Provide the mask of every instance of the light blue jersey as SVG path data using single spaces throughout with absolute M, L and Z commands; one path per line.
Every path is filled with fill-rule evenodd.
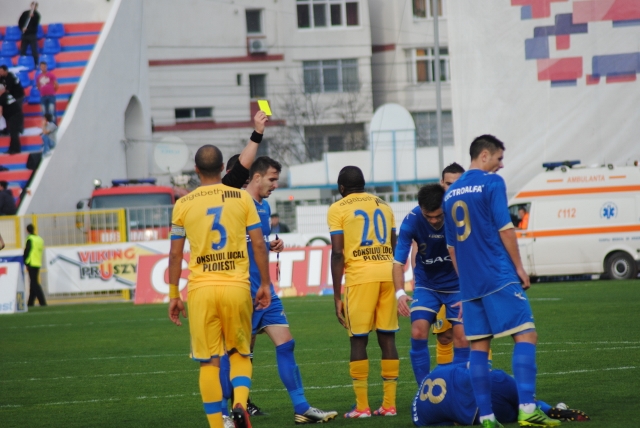
M 418 244 L 418 253 L 416 257 L 416 266 L 414 271 L 415 279 L 415 286 L 439 292 L 455 293 L 459 291 L 459 281 L 449 254 L 446 243 L 444 226 L 437 231 L 422 214 L 421 210 L 418 205 L 406 216 L 402 223 L 395 252 L 394 260 L 399 263 L 405 264 L 408 258 L 413 240 Z
M 516 272 L 515 267 L 501 240 L 499 232 L 509 227 L 513 227 L 507 204 L 506 187 L 503 179 L 498 175 L 475 169 L 466 172 L 450 187 L 444 198 L 445 224 L 447 244 L 455 249 L 460 283 L 461 300 L 466 301 L 486 296 L 510 284 L 521 282 Z

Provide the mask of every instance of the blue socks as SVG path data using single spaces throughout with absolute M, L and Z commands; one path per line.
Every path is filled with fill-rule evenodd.
M 470 348 L 469 347 L 459 348 L 454 347 L 454 355 L 453 364 L 464 363 L 468 362 L 469 360 L 470 352 Z
M 294 408 L 295 414 L 304 414 L 310 407 L 305 397 L 300 372 L 295 360 L 294 353 L 295 341 L 291 340 L 276 347 L 276 355 L 278 371 L 282 382 L 290 395 Z
M 536 404 L 544 413 L 548 415 L 548 411 L 552 408 L 550 405 L 545 402 L 538 400 L 536 403 Z
M 469 359 L 470 363 L 470 368 L 471 382 L 474 394 L 479 410 L 479 416 L 485 416 L 493 414 L 491 399 L 491 388 L 490 375 L 488 365 L 488 352 L 479 351 L 475 350 L 471 350 Z
M 228 354 L 224 354 L 220 359 L 220 381 L 222 388 L 223 396 L 221 404 L 221 411 L 224 416 L 229 416 L 228 406 L 228 402 L 231 398 L 233 394 L 233 387 L 230 380 L 230 366 Z
M 524 404 L 535 403 L 535 394 L 537 367 L 536 364 L 536 345 L 524 342 L 515 343 L 512 361 L 512 368 L 517 385 L 519 400 L 519 404 Z
M 410 358 L 415 377 L 418 384 L 419 385 L 430 372 L 430 355 L 428 347 L 428 339 L 413 339 L 412 337 L 411 342 Z

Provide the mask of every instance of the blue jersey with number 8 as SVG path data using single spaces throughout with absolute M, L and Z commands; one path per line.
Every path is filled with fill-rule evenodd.
M 388 204 L 376 196 L 366 193 L 355 193 L 347 196 L 331 205 L 328 211 L 328 223 L 331 235 L 344 234 L 345 287 L 366 283 L 392 281 L 393 250 L 391 244 L 391 237 L 395 232 L 395 219 L 392 211 Z
M 445 222 L 447 245 L 454 248 L 460 281 L 461 300 L 465 301 L 479 298 L 492 293 L 511 283 L 519 283 L 521 279 L 516 275 L 515 267 L 500 237 L 500 231 L 513 227 L 507 204 L 506 187 L 503 179 L 498 175 L 475 169 L 466 172 L 450 187 L 444 198 Z

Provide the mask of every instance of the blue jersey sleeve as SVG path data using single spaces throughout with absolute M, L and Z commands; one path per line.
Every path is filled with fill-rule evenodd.
M 500 230 L 512 222 L 508 207 L 506 188 L 504 181 L 501 176 L 496 176 L 489 188 L 490 196 L 491 211 L 494 224 L 497 230 Z
M 395 250 L 394 261 L 404 265 L 407 261 L 410 253 L 413 237 L 413 230 L 409 216 L 412 214 L 408 214 L 403 221 L 401 226 L 399 235 Z
M 445 235 L 447 246 L 451 247 L 455 247 L 456 237 L 456 229 L 454 223 L 454 218 L 450 216 L 448 212 L 449 208 L 449 204 L 445 204 Z

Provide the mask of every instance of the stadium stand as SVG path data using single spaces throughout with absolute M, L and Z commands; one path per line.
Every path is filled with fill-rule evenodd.
M 0 64 L 5 64 L 8 68 L 22 66 L 27 69 L 16 73 L 25 89 L 26 95 L 23 110 L 25 117 L 25 131 L 21 137 L 22 154 L 8 156 L 9 136 L 0 136 L 0 167 L 0 180 L 6 180 L 16 200 L 16 205 L 19 205 L 21 192 L 27 185 L 34 171 L 27 169 L 27 160 L 30 153 L 42 151 L 42 141 L 39 135 L 42 119 L 41 107 L 39 103 L 40 96 L 35 84 L 35 78 L 38 71 L 29 50 L 26 56 L 19 56 L 19 48 L 20 32 L 17 26 L 0 27 Z M 81 78 L 104 23 L 54 23 L 41 26 L 38 32 L 39 37 L 40 59 L 47 62 L 49 70 L 57 77 L 59 86 L 56 96 L 56 109 L 59 123 L 63 118 L 66 108 Z

